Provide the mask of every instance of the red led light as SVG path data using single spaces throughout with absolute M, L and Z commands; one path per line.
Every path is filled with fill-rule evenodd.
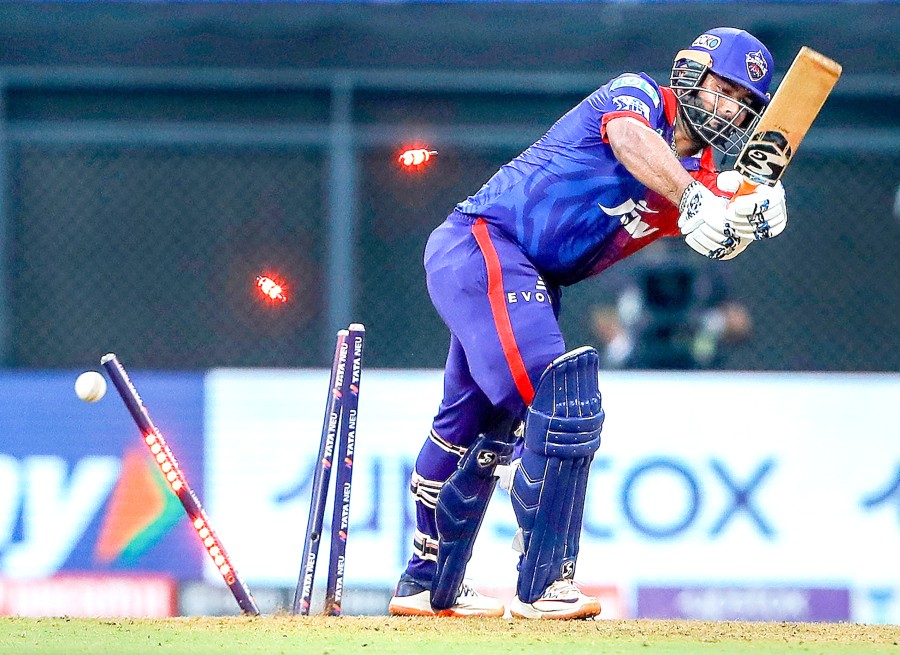
M 165 447 L 165 441 L 161 435 L 151 433 L 144 436 L 144 440 L 148 447 L 165 479 L 169 484 L 173 491 L 177 493 L 183 488 L 183 483 L 179 476 L 177 465 L 170 451 Z
M 404 151 L 399 157 L 400 165 L 406 168 L 412 168 L 419 167 L 426 163 L 434 156 L 438 154 L 437 151 L 429 150 L 425 148 L 418 148 Z
M 268 276 L 257 276 L 256 280 L 256 284 L 262 294 L 270 300 L 275 301 L 286 302 L 287 300 L 283 283 L 280 283 Z
M 154 458 L 165 479 L 176 494 L 185 487 L 177 462 L 168 447 L 162 434 L 157 431 L 145 434 L 143 438 Z M 205 517 L 200 516 L 193 519 L 192 525 L 208 554 L 228 585 L 234 585 L 236 581 L 236 576 L 218 539 L 207 524 Z
M 234 584 L 235 580 L 234 573 L 228 560 L 216 537 L 208 526 L 203 518 L 198 518 L 193 521 L 193 527 L 208 553 L 214 564 L 229 585 Z

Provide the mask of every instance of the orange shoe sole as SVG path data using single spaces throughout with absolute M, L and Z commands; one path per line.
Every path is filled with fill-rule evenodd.
M 542 620 L 571 620 L 586 619 L 598 616 L 601 612 L 601 607 L 598 601 L 597 603 L 589 603 L 575 611 L 566 613 L 542 614 L 539 618 Z M 527 619 L 531 618 L 511 610 L 511 615 L 516 618 L 523 619 Z
M 465 618 L 473 617 L 490 618 L 498 618 L 503 616 L 504 612 L 499 610 L 498 611 L 477 613 L 462 613 L 449 609 L 441 610 L 437 612 L 406 607 L 389 606 L 389 613 L 394 616 L 419 616 L 442 617 Z

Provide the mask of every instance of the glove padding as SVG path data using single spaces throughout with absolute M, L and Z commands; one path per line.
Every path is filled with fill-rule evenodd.
M 752 240 L 742 238 L 733 225 L 734 214 L 726 199 L 717 196 L 699 182 L 695 181 L 684 190 L 679 207 L 680 214 L 678 224 L 688 246 L 706 257 L 719 260 L 729 260 L 741 253 Z
M 782 233 L 786 227 L 787 217 L 785 194 L 782 183 L 778 181 L 773 187 L 760 185 L 751 193 L 731 200 L 730 207 L 734 212 L 732 223 L 737 234 L 745 239 L 758 240 L 775 237 Z M 717 177 L 716 185 L 720 190 L 730 193 L 736 192 L 743 176 L 736 171 L 725 171 Z

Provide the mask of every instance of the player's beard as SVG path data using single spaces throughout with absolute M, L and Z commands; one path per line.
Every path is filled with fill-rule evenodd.
M 685 126 L 685 130 L 694 145 L 698 150 L 708 145 L 718 148 L 725 148 L 731 139 L 734 128 L 729 126 L 727 120 L 720 117 L 706 107 L 701 101 L 697 89 L 682 95 L 679 99 L 679 115 Z
M 686 93 L 679 100 L 679 107 L 677 115 L 677 119 L 683 127 L 683 132 L 690 141 L 691 146 L 690 151 L 698 151 L 708 145 L 710 145 L 702 135 L 688 115 L 687 110 L 688 103 L 686 102 L 689 96 L 693 96 L 693 93 Z

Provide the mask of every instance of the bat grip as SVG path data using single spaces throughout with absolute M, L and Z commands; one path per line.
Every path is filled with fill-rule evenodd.
M 749 180 L 746 176 L 742 176 L 740 184 L 738 188 L 732 197 L 731 201 L 739 197 L 747 195 L 754 192 L 759 185 Z

